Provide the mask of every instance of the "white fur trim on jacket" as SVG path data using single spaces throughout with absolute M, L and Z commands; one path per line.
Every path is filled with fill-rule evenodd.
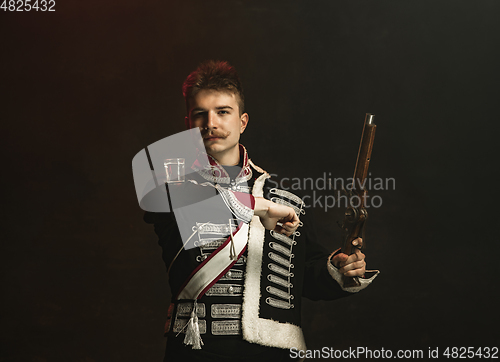
M 306 350 L 306 346 L 302 330 L 299 326 L 288 323 L 283 323 L 276 321 L 259 317 L 261 290 L 260 284 L 262 268 L 262 257 L 265 233 L 265 229 L 258 217 L 254 216 L 250 224 L 247 261 L 242 310 L 242 325 L 243 339 L 249 342 L 262 345 L 287 349 L 295 347 L 300 350 Z M 254 197 L 263 197 L 263 188 L 265 180 L 271 176 L 265 172 L 255 181 L 252 193 Z

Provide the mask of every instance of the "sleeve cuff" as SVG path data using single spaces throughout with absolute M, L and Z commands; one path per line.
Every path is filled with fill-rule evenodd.
M 366 288 L 376 278 L 380 271 L 374 270 L 366 271 L 364 277 L 359 277 L 360 286 L 344 288 L 342 280 L 342 275 L 335 266 L 331 263 L 331 258 L 341 250 L 339 248 L 328 257 L 327 262 L 327 268 L 330 275 L 341 287 L 345 291 L 352 293 L 355 293 Z

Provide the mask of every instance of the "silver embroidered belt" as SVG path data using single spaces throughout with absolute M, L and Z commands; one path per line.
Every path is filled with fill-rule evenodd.
M 216 319 L 220 318 L 222 320 L 214 320 L 208 321 L 204 319 L 207 315 L 207 305 L 204 303 L 197 303 L 196 314 L 197 314 L 200 334 L 207 334 L 207 323 L 209 323 L 210 327 L 209 333 L 213 335 L 241 335 L 241 304 L 213 304 L 209 306 L 211 318 Z M 178 304 L 173 327 L 173 333 L 185 333 L 193 307 L 193 303 L 188 302 Z

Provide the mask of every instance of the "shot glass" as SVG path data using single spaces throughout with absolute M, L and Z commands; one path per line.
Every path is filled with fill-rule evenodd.
M 185 158 L 172 158 L 170 159 L 165 159 L 164 164 L 166 175 L 166 183 L 180 183 L 185 181 Z

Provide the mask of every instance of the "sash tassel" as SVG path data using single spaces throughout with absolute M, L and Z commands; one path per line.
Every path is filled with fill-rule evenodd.
M 201 349 L 201 346 L 204 344 L 200 334 L 198 319 L 197 314 L 197 301 L 195 300 L 193 304 L 193 307 L 190 318 L 187 324 L 187 328 L 184 341 L 184 345 L 191 345 L 193 349 Z

